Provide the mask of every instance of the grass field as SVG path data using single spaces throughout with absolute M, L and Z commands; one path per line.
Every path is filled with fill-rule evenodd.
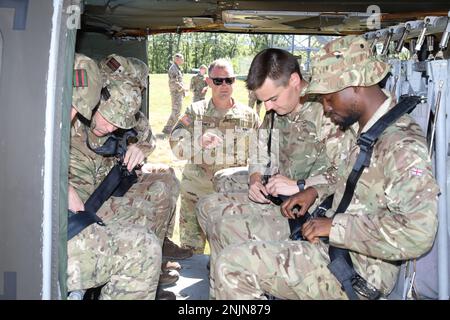
M 156 163 L 164 163 L 169 165 L 174 168 L 177 176 L 181 181 L 181 173 L 186 161 L 178 160 L 172 153 L 169 146 L 168 138 L 162 135 L 161 132 L 171 112 L 171 103 L 170 94 L 168 86 L 168 78 L 167 74 L 150 74 L 149 106 L 149 117 L 150 123 L 153 133 L 157 138 L 157 145 L 155 151 L 149 156 L 148 161 Z M 233 98 L 238 101 L 244 104 L 248 104 L 248 93 L 243 80 L 237 80 L 234 86 Z M 179 243 L 179 231 L 178 220 L 180 204 L 178 200 L 176 222 L 173 239 L 177 243 Z M 192 92 L 184 98 L 181 114 L 183 114 L 185 109 L 192 101 Z M 184 75 L 184 82 L 186 86 L 189 86 L 192 74 Z M 210 88 L 205 98 L 209 100 L 211 96 Z M 209 253 L 209 248 L 207 247 L 204 253 Z

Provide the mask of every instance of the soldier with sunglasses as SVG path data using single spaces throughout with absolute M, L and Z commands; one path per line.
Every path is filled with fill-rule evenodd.
M 212 97 L 209 101 L 204 100 L 196 102 L 190 105 L 174 127 L 170 139 L 172 150 L 178 158 L 189 160 L 182 173 L 181 190 L 180 225 L 180 240 L 182 246 L 189 247 L 196 253 L 203 253 L 205 245 L 205 236 L 197 221 L 195 208 L 199 198 L 214 192 L 212 179 L 217 171 L 225 168 L 246 166 L 249 155 L 249 137 L 253 130 L 259 127 L 259 118 L 252 109 L 232 98 L 235 75 L 231 63 L 224 59 L 218 59 L 209 66 L 206 82 L 211 89 Z

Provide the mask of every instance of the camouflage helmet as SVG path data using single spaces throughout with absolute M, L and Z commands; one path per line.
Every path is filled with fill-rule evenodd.
M 82 54 L 76 53 L 74 61 L 73 82 L 72 105 L 83 117 L 89 120 L 91 119 L 92 111 L 96 106 L 100 99 L 102 84 L 102 78 L 98 67 L 95 61 L 88 57 Z
M 116 54 L 112 54 L 107 57 L 101 60 L 99 64 L 105 83 L 111 78 L 117 80 L 126 79 L 130 80 L 142 88 L 147 87 L 147 78 L 149 70 L 146 64 L 142 61 L 136 58 L 132 57 L 124 57 Z
M 352 86 L 371 86 L 380 82 L 388 73 L 390 69 L 389 65 L 374 55 L 371 50 L 370 46 L 364 38 L 360 36 L 351 35 L 336 39 L 326 44 L 317 54 L 313 59 L 312 64 L 312 72 L 311 81 L 308 87 L 308 94 L 326 94 L 336 92 Z
M 137 81 L 141 88 L 146 88 L 147 86 L 148 76 L 149 70 L 147 65 L 141 60 L 137 58 L 133 57 L 127 57 L 130 67 L 130 72 L 129 76 L 133 81 Z
M 130 129 L 137 125 L 135 114 L 139 111 L 141 104 L 141 93 L 139 88 L 135 86 L 129 81 L 111 80 L 107 86 L 103 88 L 101 102 L 98 111 L 107 121 L 119 128 L 124 129 Z
M 105 58 L 101 60 L 100 59 L 99 65 L 101 72 L 108 77 L 109 76 L 121 76 L 128 72 L 129 72 L 129 64 L 128 59 L 122 56 L 115 54 L 111 54 Z

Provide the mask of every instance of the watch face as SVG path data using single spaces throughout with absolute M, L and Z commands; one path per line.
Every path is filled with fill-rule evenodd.
M 305 186 L 305 180 L 301 179 L 297 181 L 297 185 L 298 185 L 300 191 L 303 191 Z

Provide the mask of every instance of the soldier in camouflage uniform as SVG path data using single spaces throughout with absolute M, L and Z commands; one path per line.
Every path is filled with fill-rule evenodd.
M 146 227 L 128 223 L 133 219 L 134 211 L 129 209 L 117 214 L 117 219 L 108 221 L 107 226 L 102 227 L 94 223 L 82 231 L 72 239 L 68 241 L 68 283 L 68 291 L 84 290 L 103 285 L 99 299 L 155 299 L 157 285 L 159 279 L 161 260 L 161 246 L 153 232 Z M 87 119 L 91 118 L 92 109 L 96 106 L 100 98 L 100 92 L 101 86 L 95 86 L 96 83 L 101 83 L 101 77 L 95 62 L 78 54 L 75 59 L 73 103 L 73 107 Z M 84 210 L 84 202 L 86 198 L 86 193 L 81 192 L 82 186 L 77 187 L 72 178 L 69 187 L 69 209 L 75 212 Z M 85 91 L 75 84 L 86 81 Z M 85 130 L 80 130 L 74 134 L 78 138 Z M 100 128 L 107 128 L 100 124 Z M 83 199 L 79 196 L 78 192 L 82 195 Z M 123 205 L 121 209 L 126 209 Z
M 170 134 L 172 130 L 174 125 L 178 119 L 180 115 L 182 106 L 182 100 L 186 93 L 185 88 L 183 82 L 183 74 L 180 67 L 184 62 L 183 56 L 178 52 L 174 57 L 174 61 L 168 70 L 169 86 L 172 104 L 171 114 L 162 132 L 166 134 Z
M 404 115 L 384 131 L 374 146 L 370 166 L 364 170 L 358 182 L 352 199 L 345 213 L 333 215 L 343 196 L 347 178 L 352 169 L 359 151 L 355 142 L 360 133 L 366 131 L 395 104 L 388 92 L 381 90 L 378 84 L 388 73 L 390 67 L 373 55 L 367 42 L 362 37 L 348 36 L 331 41 L 316 55 L 312 65 L 312 79 L 308 92 L 321 95 L 324 110 L 336 124 L 345 129 L 347 135 L 354 135 L 353 142 L 342 154 L 343 158 L 339 166 L 333 205 L 325 217 L 312 219 L 303 226 L 302 232 L 308 241 L 284 241 L 276 242 L 254 241 L 228 247 L 221 252 L 216 263 L 216 296 L 220 299 L 264 299 L 266 293 L 282 298 L 295 299 L 347 299 L 340 284 L 327 267 L 330 261 L 328 254 L 329 245 L 350 250 L 350 255 L 356 272 L 384 295 L 389 294 L 396 281 L 401 261 L 421 256 L 431 248 L 437 228 L 437 197 L 439 190 L 433 177 L 425 139 L 420 128 L 408 114 Z M 304 196 L 300 193 L 285 202 L 289 208 L 304 202 Z M 322 241 L 318 237 L 329 237 L 329 244 Z
M 198 102 L 196 101 L 204 100 L 208 88 L 208 84 L 206 82 L 206 72 L 207 68 L 205 65 L 201 65 L 198 74 L 197 74 L 191 78 L 190 87 L 190 89 L 193 93 L 193 103 Z
M 232 98 L 233 84 L 235 80 L 233 68 L 227 60 L 220 59 L 213 62 L 209 68 L 207 81 L 212 91 L 212 97 L 210 101 L 203 100 L 195 103 L 188 107 L 185 113 L 177 123 L 171 135 L 170 144 L 175 155 L 180 158 L 190 160 L 183 170 L 181 185 L 180 234 L 181 245 L 193 248 L 196 253 L 203 253 L 205 242 L 205 237 L 198 224 L 195 212 L 195 207 L 199 198 L 213 192 L 212 180 L 215 172 L 227 167 L 234 167 L 246 165 L 249 154 L 249 139 L 251 132 L 259 126 L 259 119 L 255 112 L 246 106 L 239 103 Z
M 246 241 L 250 239 L 262 239 L 273 240 L 286 239 L 289 234 L 288 220 L 280 216 L 280 208 L 264 197 L 269 194 L 275 196 L 279 194 L 290 196 L 305 188 L 307 193 L 314 192 L 311 186 L 328 189 L 328 185 L 333 183 L 336 176 L 336 171 L 343 132 L 325 116 L 319 103 L 308 101 L 304 93 L 308 84 L 302 79 L 297 60 L 288 52 L 278 49 L 268 49 L 261 52 L 255 57 L 250 68 L 247 84 L 265 103 L 267 114 L 259 131 L 258 142 L 258 153 L 252 153 L 249 169 L 250 177 L 250 188 L 248 193 L 235 193 L 215 194 L 202 198 L 197 207 L 197 217 L 201 227 L 208 236 L 211 249 L 210 296 L 213 297 L 215 256 L 227 245 Z M 273 114 L 272 151 L 271 159 L 268 154 L 268 139 Z M 231 222 L 235 225 L 235 232 L 222 233 L 221 228 Z M 269 173 L 276 173 L 264 187 L 261 181 L 262 176 Z M 302 205 L 304 212 L 312 205 L 313 201 Z M 267 166 L 268 162 L 275 171 L 269 172 Z M 246 223 L 253 218 L 256 223 Z
M 142 172 L 147 173 L 145 182 L 148 186 L 142 186 L 141 190 L 145 193 L 147 189 L 152 190 L 159 185 L 158 190 L 169 190 L 173 191 L 166 194 L 167 199 L 165 201 L 169 205 L 161 207 L 160 211 L 162 215 L 164 210 L 171 208 L 169 224 L 164 238 L 163 251 L 164 256 L 176 259 L 183 259 L 190 256 L 189 251 L 180 248 L 169 239 L 173 231 L 175 221 L 174 220 L 176 205 L 179 193 L 179 183 L 172 168 L 162 164 L 147 163 L 142 168 Z M 106 85 L 112 82 L 125 80 L 130 83 L 135 87 L 140 89 L 142 96 L 148 84 L 148 66 L 142 61 L 133 57 L 124 57 L 116 54 L 112 54 L 98 62 Z M 136 115 L 137 123 L 134 128 L 138 134 L 138 140 L 146 142 L 145 158 L 147 158 L 156 146 L 156 141 L 155 137 L 152 133 L 148 120 L 143 113 L 139 111 Z M 164 188 L 161 183 L 166 185 Z M 144 180 L 139 183 L 144 183 Z

